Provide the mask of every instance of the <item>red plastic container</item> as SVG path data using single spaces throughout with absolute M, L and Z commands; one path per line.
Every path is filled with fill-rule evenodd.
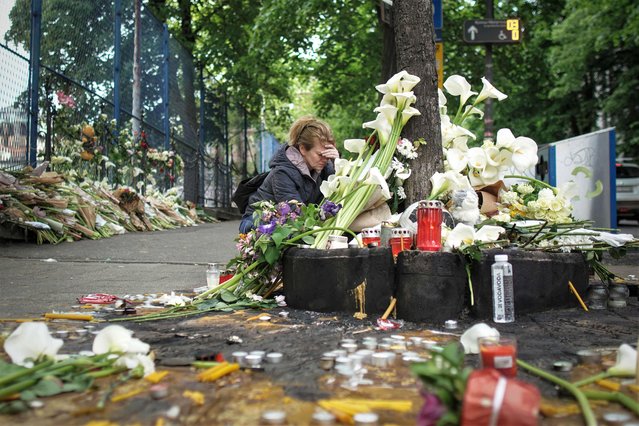
M 391 231 L 391 236 L 389 242 L 392 252 L 392 254 L 395 258 L 401 251 L 410 250 L 412 246 L 412 238 L 410 230 L 403 228 L 393 228 Z

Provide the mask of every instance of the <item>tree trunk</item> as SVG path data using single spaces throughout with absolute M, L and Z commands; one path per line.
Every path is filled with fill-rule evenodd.
M 431 187 L 429 179 L 436 172 L 443 170 L 443 157 L 437 87 L 438 79 L 435 58 L 435 37 L 433 19 L 433 8 L 431 0 L 394 0 L 393 7 L 397 69 L 406 71 L 421 78 L 421 82 L 414 89 L 417 100 L 415 106 L 423 115 L 411 118 L 403 131 L 403 136 L 410 140 L 422 138 L 426 141 L 426 145 L 419 148 L 419 158 L 411 161 L 412 175 L 405 183 L 406 200 L 409 204 L 428 197 Z
M 133 65 L 132 109 L 132 136 L 135 142 L 139 140 L 141 133 L 141 116 L 142 112 L 141 89 L 141 10 L 141 0 L 134 0 L 134 42 Z

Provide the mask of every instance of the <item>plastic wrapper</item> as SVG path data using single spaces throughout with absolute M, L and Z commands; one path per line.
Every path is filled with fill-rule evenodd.
M 461 426 L 534 426 L 538 424 L 538 420 L 541 397 L 539 390 L 533 385 L 515 379 L 503 377 L 494 369 L 475 370 L 469 377 L 463 402 Z

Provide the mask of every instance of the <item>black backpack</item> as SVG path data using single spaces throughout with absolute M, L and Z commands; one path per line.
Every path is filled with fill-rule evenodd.
M 270 172 L 267 171 L 241 181 L 232 196 L 232 200 L 237 206 L 241 214 L 244 214 L 248 206 L 250 196 L 257 191 Z

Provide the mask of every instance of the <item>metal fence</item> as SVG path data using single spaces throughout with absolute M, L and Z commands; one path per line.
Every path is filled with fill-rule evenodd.
M 101 115 L 114 119 L 117 124 L 105 144 L 105 150 L 117 143 L 122 132 L 131 132 L 130 124 L 133 120 L 133 97 L 135 0 L 117 0 L 94 2 L 79 0 L 4 0 L 8 7 L 8 24 L 0 29 L 0 168 L 15 169 L 47 159 L 56 153 L 56 136 L 61 132 L 72 131 L 72 123 L 92 123 Z M 138 119 L 150 147 L 177 151 L 184 161 L 183 176 L 178 180 L 184 186 L 184 198 L 208 206 L 229 207 L 231 193 L 238 179 L 265 169 L 262 157 L 272 152 L 273 143 L 266 132 L 253 129 L 240 108 L 230 105 L 224 94 L 205 89 L 201 73 L 189 51 L 170 35 L 166 27 L 141 4 L 140 21 L 141 115 Z M 72 98 L 73 108 L 60 115 L 60 99 Z

